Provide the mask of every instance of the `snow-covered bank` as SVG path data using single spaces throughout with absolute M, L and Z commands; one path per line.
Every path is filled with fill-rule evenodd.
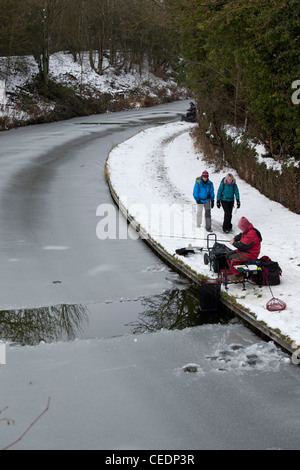
M 94 92 L 109 93 L 113 95 L 124 94 L 135 88 L 143 87 L 145 91 L 153 92 L 153 87 L 160 89 L 164 87 L 170 90 L 174 87 L 178 87 L 172 78 L 165 81 L 154 76 L 151 72 L 147 71 L 141 75 L 133 69 L 131 72 L 120 71 L 117 75 L 114 67 L 110 66 L 109 60 L 105 57 L 103 67 L 105 72 L 101 75 L 94 70 L 91 66 L 88 52 L 82 54 L 80 58 L 75 62 L 71 53 L 58 52 L 51 55 L 49 64 L 50 78 L 58 82 L 67 85 L 74 85 L 82 88 L 83 92 Z M 38 73 L 38 66 L 32 55 L 21 57 L 16 56 L 11 58 L 0 57 L 0 61 L 3 75 L 5 79 L 6 89 L 9 94 L 18 92 L 18 89 L 23 87 L 28 80 L 32 80 Z
M 83 99 L 101 100 L 101 96 L 110 96 L 111 109 L 116 110 L 118 106 L 118 102 L 123 100 L 130 99 L 129 108 L 133 109 L 143 107 L 147 99 L 153 99 L 153 103 L 159 104 L 163 101 L 172 101 L 176 99 L 184 99 L 188 96 L 186 89 L 178 86 L 170 73 L 165 79 L 156 77 L 145 64 L 142 74 L 135 70 L 127 71 L 117 71 L 109 63 L 109 59 L 104 59 L 104 72 L 101 76 L 91 66 L 88 53 L 83 53 L 76 62 L 70 53 L 58 52 L 50 56 L 49 73 L 49 78 L 54 82 L 73 89 L 75 94 Z M 5 103 L 0 101 L 0 130 L 15 127 L 16 123 L 25 123 L 32 119 L 40 117 L 46 117 L 55 107 L 55 102 L 40 96 L 28 89 L 26 85 L 34 80 L 38 73 L 38 65 L 32 56 L 14 57 L 0 57 L 0 77 L 4 86 L 3 93 L 6 93 Z M 26 100 L 20 101 L 21 92 L 26 96 Z
M 300 311 L 299 307 L 300 291 L 298 280 L 300 273 L 300 260 L 299 249 L 300 217 L 262 195 L 255 189 L 246 183 L 230 168 L 224 168 L 223 173 L 217 173 L 214 166 L 210 166 L 204 162 L 202 154 L 196 153 L 189 132 L 193 125 L 185 123 L 172 123 L 164 126 L 146 130 L 112 150 L 107 163 L 111 184 L 129 213 L 145 230 L 158 243 L 170 254 L 174 254 L 176 249 L 190 244 L 202 246 L 206 246 L 207 231 L 195 228 L 195 204 L 192 194 L 195 179 L 205 169 L 209 171 L 210 179 L 214 184 L 216 193 L 222 178 L 229 171 L 236 176 L 241 198 L 241 209 L 234 211 L 233 224 L 233 234 L 240 233 L 237 224 L 240 217 L 245 216 L 257 228 L 261 231 L 263 238 L 261 256 L 266 255 L 278 262 L 283 272 L 280 285 L 272 288 L 274 296 L 286 302 L 287 306 L 286 310 L 278 312 L 269 312 L 265 305 L 272 296 L 268 287 L 247 286 L 247 290 L 243 291 L 241 285 L 229 285 L 228 293 L 236 298 L 241 305 L 255 314 L 258 321 L 264 321 L 271 329 L 279 331 L 297 345 L 300 345 Z M 197 273 L 213 278 L 212 273 L 204 263 L 202 254 L 196 254 L 187 258 L 180 258 Z M 213 228 L 219 240 L 224 239 L 230 240 L 232 236 L 223 234 L 222 230 L 223 210 L 215 207 L 212 212 Z

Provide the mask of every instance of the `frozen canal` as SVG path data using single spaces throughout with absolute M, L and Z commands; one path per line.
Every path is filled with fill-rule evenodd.
M 50 409 L 23 440 L 16 445 L 16 449 L 256 449 L 297 449 L 300 413 L 299 370 L 291 364 L 289 359 L 272 345 L 261 341 L 239 323 L 207 324 L 195 327 L 197 303 L 187 283 L 167 268 L 142 242 L 131 239 L 99 240 L 96 235 L 98 207 L 112 202 L 104 177 L 104 163 L 111 148 L 149 125 L 178 119 L 187 107 L 186 103 L 175 103 L 150 109 L 89 117 L 0 133 L 0 258 L 1 262 L 0 281 L 0 339 L 7 341 L 7 364 L 0 367 L 0 410 L 9 405 L 9 416 L 17 421 L 11 429 L 0 422 L 0 447 L 12 442 L 40 412 L 51 396 Z M 185 366 L 191 363 L 195 372 L 185 371 Z M 176 327 L 189 327 L 181 331 L 168 331 Z M 126 222 L 121 219 L 117 221 L 127 230 Z
M 181 103 L 153 109 L 147 112 L 141 111 L 95 116 L 58 123 L 21 129 L 1 134 L 0 160 L 2 169 L 0 179 L 0 240 L 2 269 L 0 274 L 1 298 L 1 307 L 7 323 L 20 319 L 17 338 L 10 329 L 7 339 L 23 343 L 43 340 L 50 341 L 63 338 L 113 336 L 132 331 L 132 327 L 126 325 L 136 320 L 138 312 L 144 310 L 145 298 L 162 293 L 166 290 L 182 288 L 182 281 L 163 264 L 143 243 L 132 238 L 99 240 L 96 235 L 96 228 L 100 218 L 97 214 L 97 208 L 107 204 L 113 204 L 104 176 L 104 164 L 110 148 L 152 123 L 178 119 L 177 115 L 185 106 Z M 21 337 L 24 329 L 20 323 L 25 314 L 19 309 L 26 309 L 24 325 L 33 330 L 30 338 Z M 127 225 L 123 218 L 118 219 L 116 207 L 116 222 L 122 225 L 121 231 L 126 234 Z M 35 330 L 37 324 L 44 327 L 41 332 Z M 41 322 L 40 317 L 49 320 Z M 0 335 L 6 335 L 0 328 Z

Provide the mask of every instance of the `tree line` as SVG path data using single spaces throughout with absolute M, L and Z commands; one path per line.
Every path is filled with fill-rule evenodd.
M 262 137 L 268 143 L 270 152 L 274 156 L 283 157 L 288 155 L 300 158 L 299 106 L 292 100 L 293 92 L 292 84 L 299 79 L 299 31 L 300 3 L 296 0 L 165 0 L 178 33 L 179 52 L 185 59 L 188 86 L 194 92 L 199 107 L 205 114 L 200 115 L 216 136 L 220 136 L 223 124 L 231 124 L 252 131 L 255 136 Z
M 166 26 L 168 22 L 166 18 L 168 12 L 160 6 L 160 2 L 155 0 L 0 0 L 0 55 L 10 57 L 14 55 L 33 55 L 38 65 L 40 77 L 46 85 L 49 77 L 49 59 L 52 54 L 59 51 L 68 51 L 73 55 L 75 60 L 80 61 L 84 51 L 89 52 L 91 66 L 100 74 L 104 73 L 105 57 L 116 69 L 129 70 L 136 66 L 141 73 L 146 59 L 153 71 L 168 67 L 172 58 L 172 35 Z
M 118 70 L 130 71 L 134 68 L 142 72 L 145 62 L 150 66 L 152 71 L 159 72 L 171 66 L 176 70 L 177 76 L 192 92 L 199 108 L 200 126 L 215 136 L 222 147 L 222 134 L 225 124 L 232 124 L 267 142 L 271 155 L 281 158 L 291 155 L 300 160 L 299 100 L 293 101 L 293 85 L 299 81 L 299 27 L 300 5 L 299 0 L 0 0 L 0 55 L 8 57 L 15 55 L 33 55 L 38 65 L 40 78 L 46 85 L 49 77 L 49 57 L 57 51 L 69 51 L 77 61 L 81 61 L 83 51 L 88 51 L 91 65 L 100 75 L 104 73 L 107 62 Z

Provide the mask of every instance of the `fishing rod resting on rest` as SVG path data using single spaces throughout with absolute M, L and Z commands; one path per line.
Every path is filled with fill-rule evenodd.
M 183 256 L 187 256 L 187 255 L 195 253 L 195 250 L 202 253 L 206 252 L 210 253 L 217 243 L 220 242 L 230 243 L 230 240 L 217 240 L 217 235 L 214 233 L 209 233 L 206 238 L 180 236 L 161 234 L 154 234 L 151 236 L 157 236 L 163 238 L 173 238 L 178 239 L 199 240 L 207 242 L 207 247 L 193 246 L 190 242 L 187 247 L 181 248 L 175 250 L 176 254 Z M 224 247 L 224 251 L 219 252 L 226 255 L 230 251 L 228 247 Z M 207 259 L 207 255 L 205 255 L 205 264 L 208 264 Z M 213 237 L 212 243 L 214 244 L 210 247 L 211 237 Z
M 150 235 L 155 236 L 163 238 L 174 238 L 179 240 L 180 239 L 197 240 L 204 241 L 208 241 L 208 239 L 212 234 L 215 238 L 215 240 L 217 240 L 217 236 L 215 233 L 211 233 L 207 235 L 207 238 L 192 237 L 184 236 L 180 236 L 161 234 L 152 234 Z M 221 242 L 230 243 L 230 240 L 218 239 L 218 242 Z

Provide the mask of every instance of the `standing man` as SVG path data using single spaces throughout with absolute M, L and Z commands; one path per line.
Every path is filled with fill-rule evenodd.
M 207 232 L 212 232 L 211 225 L 211 210 L 214 206 L 214 187 L 213 183 L 209 179 L 209 173 L 206 171 L 204 171 L 201 176 L 197 178 L 194 188 L 193 193 L 194 198 L 197 204 L 197 227 L 199 228 L 201 227 L 203 208 L 204 206 L 205 212 L 205 224 Z

